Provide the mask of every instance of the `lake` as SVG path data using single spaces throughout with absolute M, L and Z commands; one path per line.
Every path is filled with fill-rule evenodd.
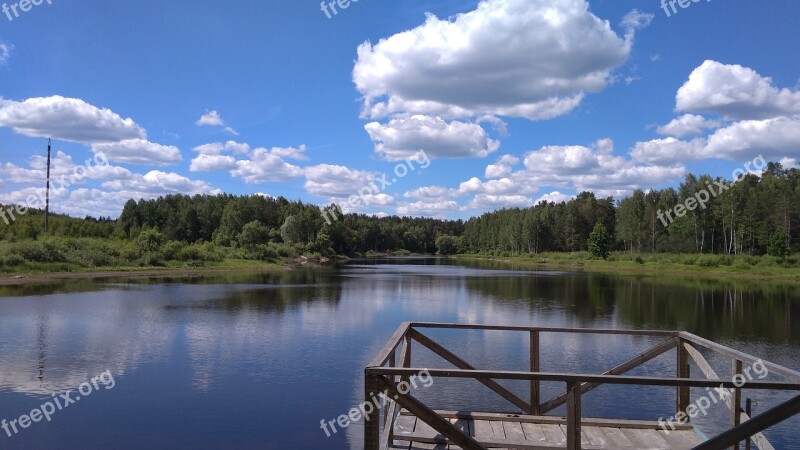
M 363 370 L 403 321 L 454 322 L 559 327 L 685 330 L 788 367 L 800 370 L 800 328 L 792 325 L 800 319 L 800 287 L 797 283 L 670 277 L 526 271 L 488 263 L 456 263 L 443 259 L 396 258 L 373 261 L 358 260 L 336 267 L 298 269 L 266 274 L 237 273 L 199 277 L 72 280 L 0 288 L 0 419 L 14 420 L 49 402 L 62 404 L 46 417 L 8 434 L 0 429 L 0 449 L 49 448 L 208 448 L 345 449 L 361 447 L 361 428 L 356 425 L 327 437 L 319 421 L 335 419 L 363 401 Z M 610 336 L 543 340 L 542 369 L 601 372 L 660 342 L 652 339 Z M 435 332 L 430 335 L 475 365 L 487 369 L 523 370 L 527 362 L 526 336 L 495 332 Z M 587 416 L 656 419 L 674 414 L 674 390 L 604 387 L 584 396 L 584 411 Z M 443 409 L 490 407 L 511 412 L 514 408 L 477 386 L 439 380 L 419 394 Z M 799 449 L 797 417 L 767 432 L 776 448 Z M 695 422 L 711 434 L 724 425 L 729 413 L 720 405 Z M 631 372 L 638 375 L 674 375 L 674 359 L 666 358 Z M 757 413 L 788 397 L 747 391 Z M 432 355 L 414 353 L 419 362 L 444 367 Z M 730 373 L 728 361 L 711 359 L 721 373 Z M 555 395 L 564 387 L 547 385 L 543 392 Z M 527 396 L 523 385 L 507 384 Z M 69 401 L 61 395 L 74 389 Z

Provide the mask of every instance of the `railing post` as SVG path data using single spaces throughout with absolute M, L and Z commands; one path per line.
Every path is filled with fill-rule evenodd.
M 540 331 L 530 331 L 530 370 L 532 373 L 536 373 L 540 372 Z M 531 390 L 530 403 L 531 407 L 530 412 L 531 415 L 540 415 L 540 381 L 538 380 L 531 380 Z
M 401 356 L 401 367 L 406 368 L 411 368 L 411 349 L 412 339 L 410 333 L 406 333 L 403 338 L 403 343 L 402 347 L 403 353 Z M 409 376 L 400 377 L 401 381 L 409 382 L 410 378 Z
M 732 414 L 731 419 L 732 427 L 734 428 L 741 424 L 741 412 L 742 392 L 741 388 L 734 388 L 731 399 L 732 402 L 731 409 Z M 743 364 L 741 360 L 733 359 L 733 379 L 736 380 L 742 377 Z M 731 447 L 732 450 L 739 450 L 740 444 L 738 443 Z
M 379 450 L 381 445 L 380 438 L 380 411 L 376 408 L 379 406 L 374 404 L 375 408 L 370 408 L 364 418 L 364 446 L 365 450 Z M 370 373 L 369 368 L 365 372 L 365 403 L 372 403 L 379 390 L 378 377 Z
M 686 379 L 690 378 L 689 354 L 685 346 L 685 340 L 679 339 L 677 351 L 677 377 Z M 677 389 L 677 397 L 676 414 L 682 413 L 686 413 L 690 402 L 690 387 L 686 386 L 679 386 Z M 688 414 L 686 414 L 687 422 L 689 419 Z
M 567 382 L 567 450 L 581 450 L 581 385 L 577 382 Z

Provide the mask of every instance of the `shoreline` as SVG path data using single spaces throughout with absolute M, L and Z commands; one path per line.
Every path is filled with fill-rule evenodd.
M 650 264 L 649 266 L 620 261 L 583 260 L 575 259 L 535 260 L 518 257 L 502 257 L 479 255 L 451 255 L 447 256 L 425 255 L 407 255 L 411 258 L 437 257 L 451 259 L 455 261 L 492 263 L 529 270 L 543 270 L 606 274 L 653 276 L 664 275 L 719 279 L 742 280 L 789 281 L 800 282 L 800 270 L 795 274 L 780 274 L 748 273 L 741 271 L 725 271 L 716 269 L 674 264 L 667 266 Z M 272 273 L 306 267 L 322 267 L 325 263 L 311 260 L 283 261 L 279 264 L 264 264 L 262 268 L 257 266 L 225 267 L 200 267 L 192 268 L 182 267 L 144 268 L 140 269 L 130 268 L 103 268 L 96 270 L 69 272 L 43 272 L 24 274 L 0 274 L 0 286 L 17 286 L 30 284 L 59 282 L 67 280 L 125 278 L 199 277 L 239 273 Z M 366 258 L 391 258 L 396 256 L 389 254 L 372 255 Z
M 800 269 L 795 274 L 770 274 L 748 273 L 741 271 L 725 271 L 686 265 L 680 265 L 674 264 L 669 267 L 659 266 L 651 264 L 650 266 L 617 261 L 583 260 L 576 260 L 566 259 L 546 262 L 542 262 L 518 257 L 499 257 L 479 255 L 451 255 L 451 259 L 465 261 L 490 262 L 508 265 L 517 265 L 526 269 L 564 271 L 587 273 L 628 275 L 656 276 L 660 275 L 685 276 L 695 278 L 706 278 L 740 280 L 791 281 L 800 282 Z

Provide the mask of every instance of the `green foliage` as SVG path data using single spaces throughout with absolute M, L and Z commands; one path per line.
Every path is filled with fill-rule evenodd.
M 787 240 L 787 235 L 782 229 L 778 229 L 770 238 L 768 248 L 768 254 L 773 257 L 778 258 L 787 258 L 790 254 L 790 249 Z
M 163 248 L 167 241 L 166 237 L 156 229 L 142 231 L 136 239 L 136 243 L 143 255 L 149 253 L 154 254 L 158 254 L 163 251 Z
M 445 255 L 453 255 L 459 253 L 460 247 L 460 239 L 456 237 L 452 236 L 441 236 L 436 239 L 436 247 L 438 251 L 438 254 Z
M 609 256 L 612 243 L 612 238 L 607 229 L 602 223 L 598 223 L 590 234 L 588 241 L 588 247 L 592 256 L 606 260 Z
M 270 236 L 271 230 L 260 222 L 256 220 L 249 223 L 244 226 L 241 233 L 238 235 L 238 239 L 239 246 L 251 252 L 255 250 L 257 246 L 265 246 L 270 240 Z

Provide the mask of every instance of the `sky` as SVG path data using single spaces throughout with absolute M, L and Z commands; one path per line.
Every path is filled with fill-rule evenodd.
M 794 167 L 800 159 L 800 29 L 796 25 L 800 4 L 794 0 L 751 1 L 633 0 L 368 0 L 321 3 L 317 0 L 134 1 L 0 0 L 0 111 L 0 203 L 37 207 L 44 185 L 48 137 L 53 139 L 52 210 L 77 216 L 117 217 L 127 199 L 150 199 L 169 194 L 261 194 L 321 205 L 339 203 L 347 213 L 465 218 L 501 208 L 533 206 L 541 201 L 565 201 L 583 191 L 621 199 L 635 190 L 677 186 L 689 172 L 725 177 L 759 156 Z

